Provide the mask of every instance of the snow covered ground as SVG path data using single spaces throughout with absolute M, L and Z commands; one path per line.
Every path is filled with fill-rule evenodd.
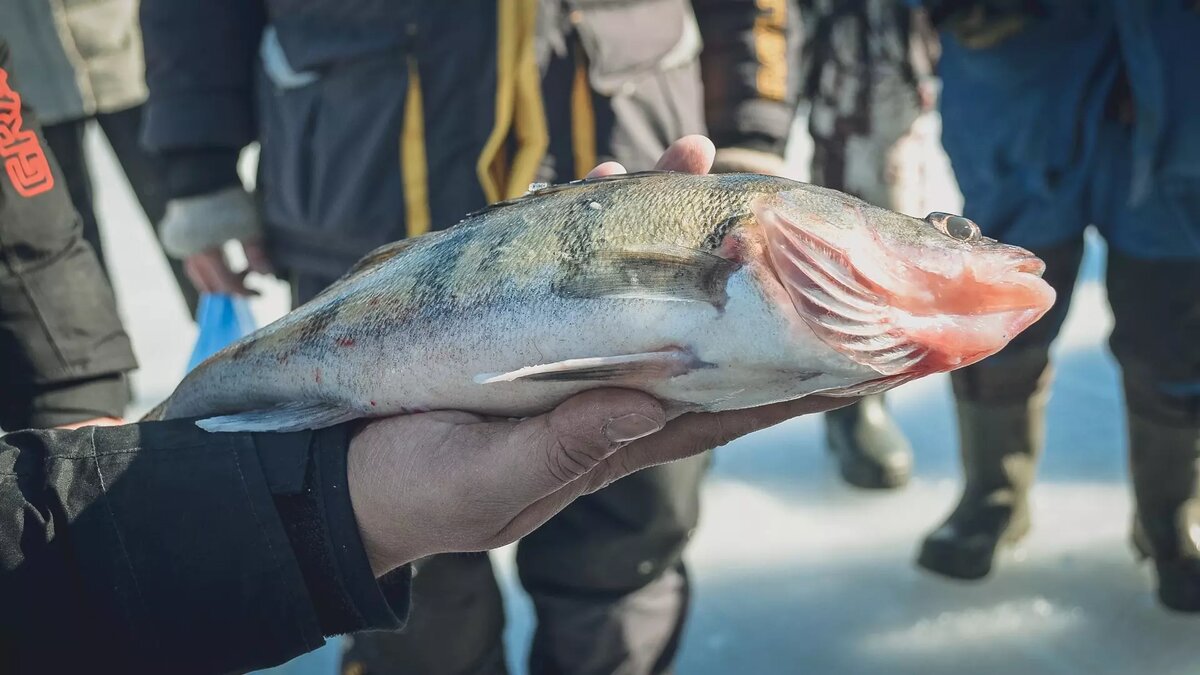
M 912 563 L 919 539 L 946 515 L 957 497 L 959 479 L 948 381 L 942 376 L 911 383 L 890 395 L 891 406 L 916 449 L 915 479 L 905 490 L 881 494 L 843 486 L 822 447 L 820 418 L 797 419 L 721 448 L 705 488 L 703 521 L 688 555 L 697 593 L 677 670 L 682 674 L 873 673 L 1200 673 L 1199 619 L 1168 614 L 1153 602 L 1149 569 L 1136 563 L 1126 540 L 1131 511 L 1124 456 L 1124 429 L 1115 369 L 1103 343 L 1111 320 L 1100 285 L 1103 245 L 1092 240 L 1080 289 L 1056 352 L 1058 375 L 1050 408 L 1048 449 L 1033 496 L 1034 532 L 1018 550 L 1006 556 L 991 579 L 977 583 L 952 583 L 918 571 Z M 147 226 L 102 141 L 93 135 L 100 211 L 122 312 L 142 368 L 134 377 L 137 414 L 167 395 L 183 372 L 195 334 Z M 508 645 L 514 673 L 520 673 L 531 630 L 532 613 L 513 576 L 511 550 L 495 553 L 509 601 Z M 288 293 L 281 283 L 258 278 L 265 295 L 253 304 L 261 322 L 285 311 Z M 288 673 L 332 673 L 332 648 L 291 663 Z M 943 170 L 934 207 L 957 212 L 958 199 Z

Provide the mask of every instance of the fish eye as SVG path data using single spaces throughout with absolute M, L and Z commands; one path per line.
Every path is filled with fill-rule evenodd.
M 978 240 L 981 236 L 980 228 L 971 220 L 961 216 L 937 212 L 928 214 L 926 221 L 948 236 L 956 240 L 967 242 Z

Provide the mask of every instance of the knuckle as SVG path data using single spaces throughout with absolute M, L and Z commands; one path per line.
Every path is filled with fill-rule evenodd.
M 570 438 L 558 437 L 549 447 L 547 455 L 547 469 L 555 479 L 565 484 L 571 482 L 588 473 L 608 454 L 604 449 L 585 443 L 576 442 Z

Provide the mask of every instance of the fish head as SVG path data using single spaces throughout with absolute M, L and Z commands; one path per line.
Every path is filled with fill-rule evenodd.
M 907 375 L 914 377 L 956 369 L 976 362 L 1002 349 L 1010 340 L 1044 315 L 1055 301 L 1055 291 L 1041 278 L 1045 264 L 1030 252 L 983 236 L 977 224 L 961 216 L 933 212 L 922 220 L 882 209 L 835 191 L 805 186 L 758 198 L 751 207 L 764 235 L 767 264 L 803 322 L 834 349 L 886 376 Z

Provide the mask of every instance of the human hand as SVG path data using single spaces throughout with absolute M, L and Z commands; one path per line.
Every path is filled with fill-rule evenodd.
M 580 496 L 591 493 L 637 470 L 689 457 L 796 416 L 830 410 L 853 400 L 812 397 L 747 410 L 684 415 L 668 422 L 661 403 L 645 393 L 605 388 L 581 393 L 545 414 L 520 421 L 495 421 L 464 412 L 442 411 L 390 418 L 370 423 L 351 440 L 348 459 L 348 487 L 362 538 L 374 574 L 380 576 L 401 565 L 436 553 L 478 551 L 504 546 L 528 534 Z
M 91 426 L 116 426 L 126 424 L 124 419 L 112 417 L 101 417 L 59 426 L 58 428 L 65 429 L 78 429 Z
M 462 412 L 442 411 L 385 419 L 369 424 L 351 440 L 348 462 L 350 494 L 368 557 L 377 577 L 407 562 L 439 552 L 484 550 L 508 544 L 531 532 L 575 499 L 640 469 L 692 456 L 799 415 L 824 412 L 859 400 L 816 396 L 744 410 L 686 414 L 669 421 L 661 404 L 648 394 L 628 390 L 606 389 L 580 393 L 546 414 L 520 421 L 497 421 Z M 669 147 L 655 168 L 701 174 L 709 172 L 716 152 L 712 143 L 702 136 L 687 136 Z M 606 162 L 588 174 L 589 178 L 625 173 L 620 163 Z
M 233 271 L 222 248 L 208 249 L 184 258 L 184 269 L 195 288 L 202 293 L 215 293 L 248 296 L 258 296 L 259 292 L 244 285 L 246 277 L 251 271 L 263 274 L 269 274 L 273 272 L 260 240 L 239 240 L 247 261 L 247 268 L 239 272 Z

